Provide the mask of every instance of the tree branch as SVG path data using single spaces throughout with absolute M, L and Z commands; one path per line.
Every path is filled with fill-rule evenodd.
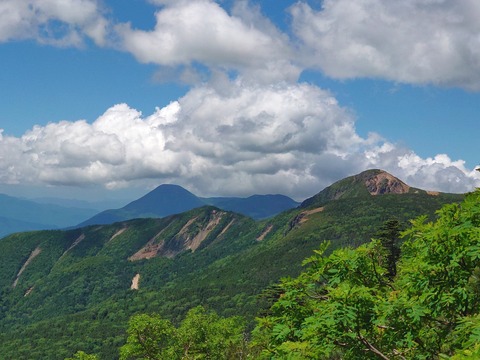
M 380 358 L 384 360 L 391 360 L 379 350 L 358 332 L 357 331 L 357 335 L 361 342 L 371 351 Z

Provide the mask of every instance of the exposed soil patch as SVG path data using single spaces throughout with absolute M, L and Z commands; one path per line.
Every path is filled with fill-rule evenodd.
M 163 240 L 162 242 L 157 244 L 153 244 L 153 243 L 145 245 L 144 247 L 128 258 L 128 260 L 133 261 L 144 259 L 149 259 L 155 257 L 160 249 L 161 249 L 164 243 Z
M 62 255 L 60 258 L 61 258 L 72 249 L 76 246 L 82 241 L 85 239 L 85 234 L 81 234 L 73 243 Z
M 222 231 L 219 236 L 221 236 L 225 234 L 235 221 L 235 219 L 232 219 L 229 223 Z
M 213 219 L 211 219 L 207 226 L 198 232 L 196 236 L 192 239 L 189 245 L 187 245 L 187 249 L 192 249 L 190 250 L 195 251 L 206 238 L 214 228 L 218 225 L 222 218 L 223 214 L 223 213 L 218 212 L 214 211 L 213 214 L 214 214 Z
M 433 196 L 438 196 L 440 193 L 437 191 L 427 191 L 427 194 Z
M 170 238 L 166 239 L 159 239 L 164 229 L 153 238 L 148 241 L 148 243 L 133 255 L 128 258 L 131 261 L 143 259 L 149 259 L 158 256 L 162 256 L 172 258 L 182 251 L 189 250 L 195 251 L 208 236 L 219 224 L 225 213 L 213 210 L 207 224 L 200 229 L 198 229 L 198 224 L 196 224 L 198 217 L 189 219 L 178 232 L 177 234 Z M 233 219 L 227 226 L 226 229 L 233 223 Z M 227 230 L 223 229 L 222 233 Z
M 165 229 L 163 229 L 147 242 L 148 243 L 134 254 L 128 258 L 128 260 L 133 261 L 144 259 L 149 259 L 155 257 L 163 245 L 164 243 L 163 239 L 160 243 L 156 243 L 157 239 L 161 236 Z
M 133 290 L 137 290 L 139 289 L 139 285 L 140 275 L 138 272 L 133 278 L 132 280 L 131 289 Z
M 191 219 L 182 227 L 182 228 L 179 232 L 180 235 L 185 235 L 183 234 L 187 233 L 189 227 L 196 221 L 198 217 L 196 217 Z
M 306 211 L 303 212 L 299 215 L 303 215 L 302 216 L 300 220 L 300 223 L 303 223 L 309 220 L 308 216 L 317 213 L 322 212 L 324 209 L 324 207 L 318 207 L 320 208 L 316 208 Z
M 284 232 L 284 236 L 285 235 L 293 229 L 301 225 L 309 220 L 308 216 L 317 213 L 324 211 L 324 207 L 319 207 L 313 209 L 304 211 L 300 213 L 296 216 L 290 221 L 288 229 Z
M 25 292 L 24 297 L 28 296 L 33 290 L 34 288 L 34 286 L 31 287 Z
M 121 229 L 114 234 L 108 241 L 109 242 L 113 240 L 115 238 L 120 235 L 128 229 L 128 227 L 125 227 Z
M 17 285 L 19 278 L 24 271 L 27 267 L 33 260 L 33 259 L 41 253 L 41 249 L 42 248 L 38 247 L 37 248 L 33 250 L 29 257 L 23 265 L 17 274 L 17 275 L 12 285 L 12 286 L 14 289 Z
M 271 224 L 269 224 L 264 230 L 256 239 L 257 241 L 261 241 L 264 240 L 264 239 L 273 228 L 273 225 Z

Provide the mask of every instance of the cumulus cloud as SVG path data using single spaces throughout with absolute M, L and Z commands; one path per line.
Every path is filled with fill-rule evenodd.
M 287 37 L 276 29 L 260 12 L 259 8 L 250 7 L 246 1 L 239 1 L 230 14 L 218 4 L 211 0 L 163 1 L 155 1 L 155 3 L 163 6 L 156 12 L 156 27 L 149 31 L 133 29 L 130 24 L 119 24 L 116 28 L 123 49 L 131 53 L 141 62 L 169 66 L 189 65 L 200 63 L 211 68 L 242 71 L 244 78 L 248 75 L 258 80 L 270 81 L 280 79 L 296 80 L 301 70 L 290 62 L 291 52 Z
M 59 46 L 81 46 L 86 35 L 98 45 L 104 45 L 106 40 L 107 21 L 101 14 L 100 7 L 97 0 L 1 0 L 0 5 L 0 43 L 13 40 L 34 39 L 39 42 Z
M 480 187 L 480 173 L 472 169 L 466 168 L 464 160 L 452 160 L 447 154 L 438 154 L 432 157 L 422 158 L 409 149 L 386 142 L 365 151 L 366 166 L 382 168 L 390 172 L 401 179 L 409 185 L 427 190 L 431 190 L 447 192 L 460 193 L 471 191 L 476 187 Z
M 456 86 L 480 91 L 480 3 L 475 0 L 458 1 L 454 0 L 431 1 L 417 0 L 398 1 L 394 0 L 324 0 L 320 10 L 314 10 L 306 2 L 299 2 L 290 9 L 293 19 L 293 30 L 305 47 L 305 66 L 322 69 L 327 75 L 338 78 L 376 77 L 401 82 L 419 84 L 432 84 L 446 86 Z
M 340 178 L 360 172 L 367 168 L 383 168 L 414 186 L 435 190 L 462 192 L 480 185 L 480 173 L 466 169 L 462 161 L 453 161 L 444 155 L 423 159 L 410 150 L 398 147 L 373 134 L 365 139 L 356 133 L 354 116 L 347 110 L 341 107 L 330 93 L 308 84 L 247 85 L 236 79 L 220 89 L 206 85 L 192 89 L 185 96 L 147 116 L 125 104 L 114 105 L 91 124 L 81 120 L 73 122 L 63 121 L 33 128 L 20 137 L 0 135 L 0 183 L 18 183 L 83 186 L 100 184 L 108 188 L 116 188 L 148 181 L 157 185 L 164 182 L 178 183 L 201 195 L 250 195 L 254 193 L 284 193 L 299 199 L 312 195 Z
M 139 183 L 178 183 L 201 195 L 249 195 L 253 193 L 285 193 L 300 200 L 316 193 L 334 181 L 370 168 L 383 168 L 413 186 L 439 191 L 464 192 L 480 185 L 480 173 L 465 167 L 465 162 L 440 154 L 423 159 L 410 149 L 390 143 L 375 133 L 363 138 L 356 133 L 354 114 L 338 104 L 332 94 L 315 86 L 296 82 L 300 68 L 294 63 L 291 41 L 247 1 L 237 1 L 229 13 L 212 0 L 150 0 L 158 6 L 155 29 L 148 31 L 135 29 L 129 24 L 121 24 L 116 27 L 122 49 L 131 53 L 141 62 L 161 65 L 156 77 L 165 79 L 170 71 L 189 82 L 202 84 L 191 89 L 181 98 L 147 116 L 125 104 L 114 105 L 92 123 L 83 120 L 53 122 L 43 126 L 35 126 L 20 137 L 0 135 L 0 184 L 18 184 L 83 186 L 100 185 L 112 189 Z M 321 69 L 330 76 L 341 78 L 368 76 L 413 83 L 430 83 L 480 89 L 480 27 L 475 20 L 480 16 L 480 6 L 475 2 L 434 1 L 326 0 L 318 12 L 302 1 L 291 7 L 294 34 L 304 42 L 304 66 Z M 105 43 L 106 24 L 96 0 L 5 0 L 0 3 L 0 42 L 16 39 L 31 39 L 57 45 L 81 45 L 86 35 L 100 45 Z M 208 80 L 195 70 L 197 63 L 209 68 Z M 236 76 L 227 75 L 232 69 Z

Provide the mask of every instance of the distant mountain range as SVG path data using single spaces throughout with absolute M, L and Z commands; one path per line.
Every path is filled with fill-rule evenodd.
M 69 207 L 54 204 L 40 203 L 30 200 L 22 199 L 2 194 L 0 194 L 0 237 L 16 232 L 24 231 L 48 229 L 55 229 L 67 227 L 93 215 L 98 211 L 93 209 Z
M 119 209 L 114 209 L 106 210 L 80 223 L 75 227 L 81 227 L 89 225 L 111 224 L 115 222 L 128 220 L 138 218 L 156 218 L 181 213 L 189 210 L 207 205 L 211 205 L 223 210 L 235 212 L 252 218 L 257 220 L 271 217 L 283 211 L 297 207 L 299 203 L 288 197 L 283 195 L 254 195 L 246 198 L 232 197 L 222 197 L 200 198 L 182 187 L 177 185 L 167 184 L 163 184 L 140 198 Z
M 79 227 L 96 224 L 107 224 L 136 218 L 161 217 L 179 213 L 206 205 L 212 205 L 224 210 L 233 211 L 257 219 L 267 218 L 275 215 L 282 211 L 296 207 L 299 203 L 286 196 L 280 195 L 256 195 L 246 198 L 226 197 L 200 198 L 178 185 L 164 184 L 136 200 L 119 209 L 112 209 L 99 212 L 98 208 L 86 202 L 51 198 L 32 200 L 23 199 L 0 194 L 0 238 L 12 233 L 25 231 Z

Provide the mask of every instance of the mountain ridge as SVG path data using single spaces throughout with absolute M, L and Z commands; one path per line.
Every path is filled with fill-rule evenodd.
M 396 177 L 385 171 L 380 169 L 369 169 L 358 174 L 347 177 L 340 180 L 327 187 L 315 195 L 305 200 L 301 203 L 300 207 L 304 208 L 312 206 L 320 206 L 331 201 L 340 199 L 391 194 L 421 193 L 424 194 L 436 195 L 440 192 L 432 192 L 412 187 Z
M 75 226 L 80 227 L 91 225 L 104 225 L 136 218 L 155 217 L 163 217 L 184 212 L 196 208 L 209 205 L 215 206 L 223 210 L 232 211 L 257 219 L 267 218 L 275 215 L 283 211 L 296 207 L 299 203 L 284 195 L 277 194 L 255 195 L 246 198 L 234 197 L 218 197 L 202 198 L 195 195 L 181 186 L 173 184 L 162 184 L 140 198 L 131 202 L 119 209 L 110 209 L 99 213 Z

